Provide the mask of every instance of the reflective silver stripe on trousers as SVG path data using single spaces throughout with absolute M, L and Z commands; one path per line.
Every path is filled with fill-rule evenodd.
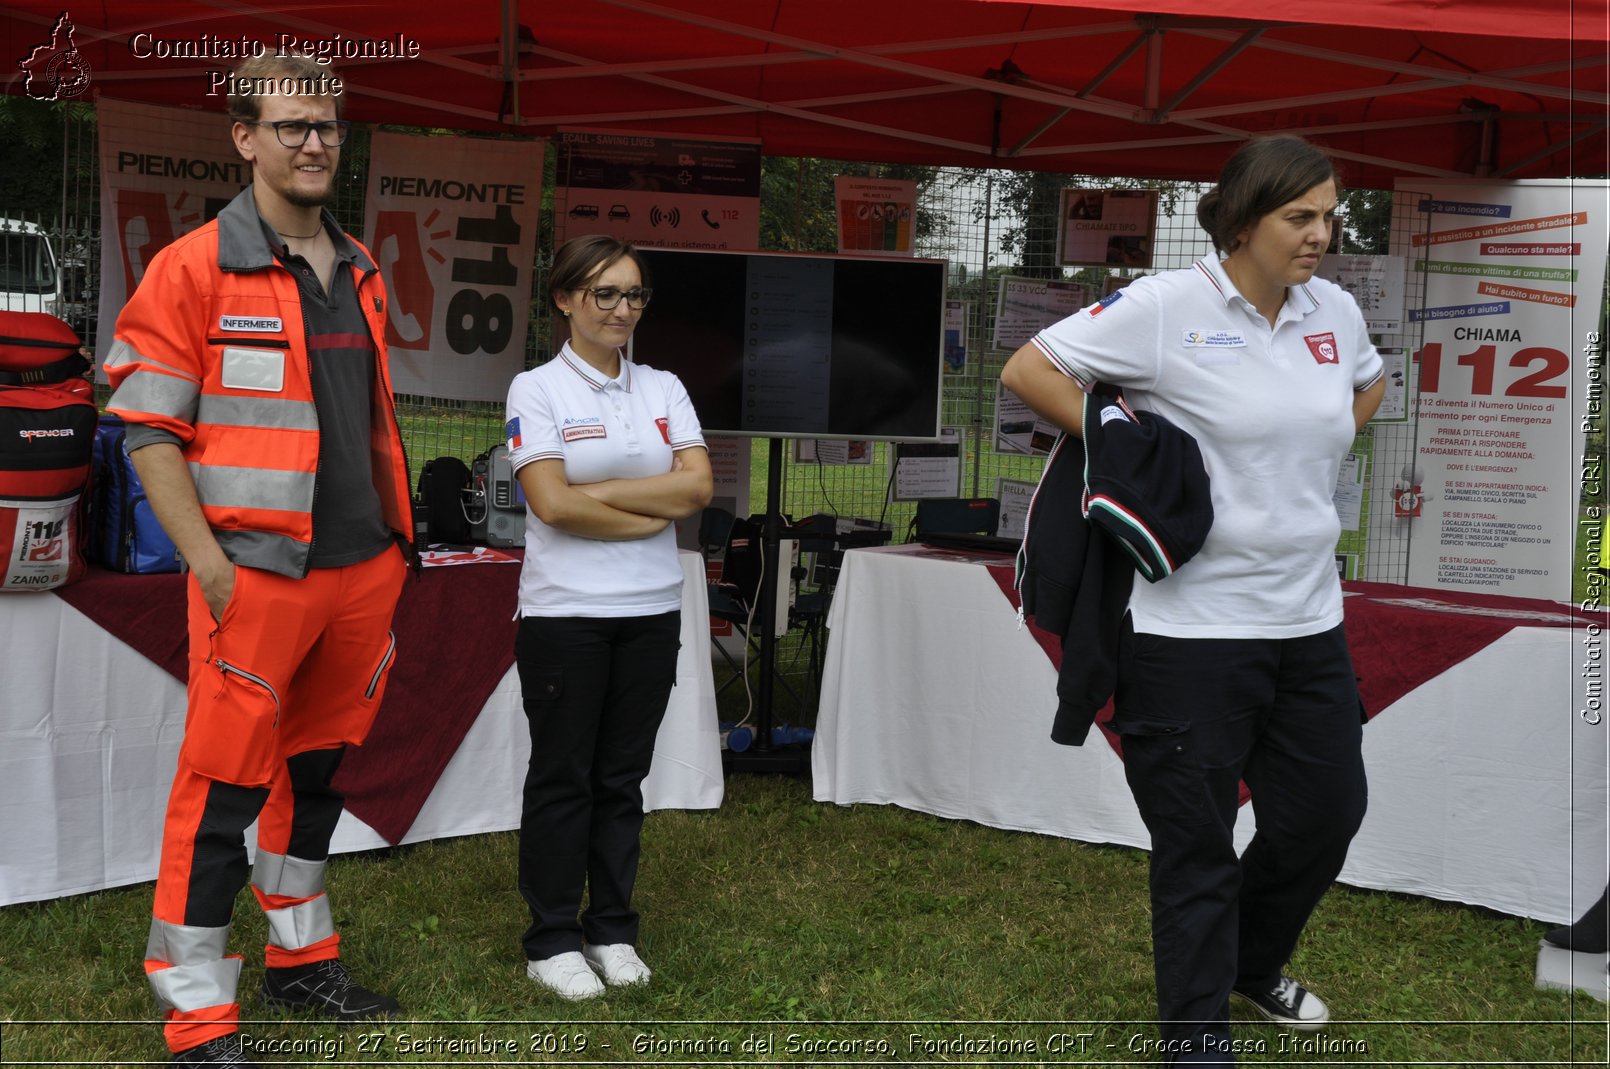
M 163 363 L 142 354 L 126 341 L 115 340 L 105 361 L 105 366 L 109 368 L 135 362 L 142 363 L 148 367 L 160 369 L 189 380 L 199 385 L 199 381 L 193 373 L 185 371 L 175 366 Z
M 239 957 L 216 960 L 192 965 L 177 966 L 148 973 L 148 980 L 161 1009 L 190 1012 L 235 1002 L 242 961 Z
M 145 959 L 165 962 L 175 965 L 190 965 L 222 958 L 226 953 L 231 926 L 213 927 L 190 926 L 169 923 L 153 917 L 145 953 Z
M 172 924 L 153 918 L 145 953 L 146 960 L 172 963 L 172 967 L 148 973 L 150 986 L 161 1007 L 185 1012 L 233 1003 L 236 997 L 241 960 L 225 958 L 231 926 L 203 927 Z
M 216 466 L 191 463 L 190 468 L 200 502 L 207 506 L 282 510 L 296 512 L 307 512 L 312 508 L 315 473 L 288 470 Z
M 197 409 L 198 386 L 193 380 L 142 369 L 131 373 L 118 387 L 113 396 L 112 404 L 121 410 L 155 413 L 176 418 L 193 425 Z
M 252 873 L 252 885 L 264 894 L 298 898 L 310 898 L 322 892 L 325 886 L 324 879 L 327 863 L 323 861 L 311 861 L 287 855 L 271 853 L 258 849 Z
M 315 431 L 319 428 L 313 402 L 273 397 L 224 396 L 204 394 L 200 398 L 196 423 L 222 427 L 227 426 Z
M 269 943 L 282 949 L 295 950 L 309 946 L 335 934 L 328 896 L 321 895 L 306 902 L 280 909 L 264 911 L 269 927 Z

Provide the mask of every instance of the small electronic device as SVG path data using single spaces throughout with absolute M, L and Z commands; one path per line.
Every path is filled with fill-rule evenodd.
M 475 459 L 473 464 L 470 495 L 480 498 L 479 518 L 472 518 L 472 537 L 494 548 L 524 547 L 526 499 L 510 464 L 507 445 L 499 443 Z

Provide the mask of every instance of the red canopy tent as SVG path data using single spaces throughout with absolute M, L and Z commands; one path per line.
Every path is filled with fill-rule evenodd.
M 91 94 L 222 110 L 222 98 L 207 96 L 203 72 L 232 66 L 230 57 L 183 58 L 155 55 L 246 38 L 274 47 L 279 33 L 317 42 L 417 41 L 418 58 L 342 59 L 349 116 L 360 120 L 547 135 L 564 126 L 759 138 L 771 154 L 1188 179 L 1210 178 L 1235 144 L 1260 131 L 1304 132 L 1342 160 L 1349 184 L 1386 187 L 1400 174 L 1529 178 L 1610 173 L 1610 15 L 1603 0 L 1312 0 L 1289 13 L 1302 21 L 1270 21 L 1267 4 L 1239 0 L 1098 0 L 925 0 L 879 5 L 834 0 L 468 0 L 445 4 L 254 4 L 232 0 L 133 0 L 66 9 Z M 0 7 L 0 51 L 21 61 L 48 42 L 65 0 Z M 5 84 L 13 94 L 31 91 L 20 69 Z

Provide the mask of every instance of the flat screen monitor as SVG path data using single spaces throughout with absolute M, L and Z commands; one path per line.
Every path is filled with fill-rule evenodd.
M 940 431 L 945 263 L 939 260 L 655 249 L 641 249 L 654 294 L 633 336 L 632 359 L 679 375 L 707 432 L 746 436 L 911 440 L 936 439 Z

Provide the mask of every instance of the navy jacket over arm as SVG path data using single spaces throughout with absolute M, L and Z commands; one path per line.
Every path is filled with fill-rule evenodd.
M 1051 733 L 1053 742 L 1082 745 L 1095 716 L 1116 689 L 1118 639 L 1136 571 L 1152 583 L 1165 578 L 1202 548 L 1212 521 L 1210 483 L 1195 439 L 1158 414 L 1130 409 L 1119 396 L 1097 391 L 1085 396 L 1083 440 L 1064 433 L 1053 447 L 1030 507 L 1017 575 L 1023 612 L 1043 629 L 1062 638 L 1062 661 L 1057 684 L 1058 706 Z

